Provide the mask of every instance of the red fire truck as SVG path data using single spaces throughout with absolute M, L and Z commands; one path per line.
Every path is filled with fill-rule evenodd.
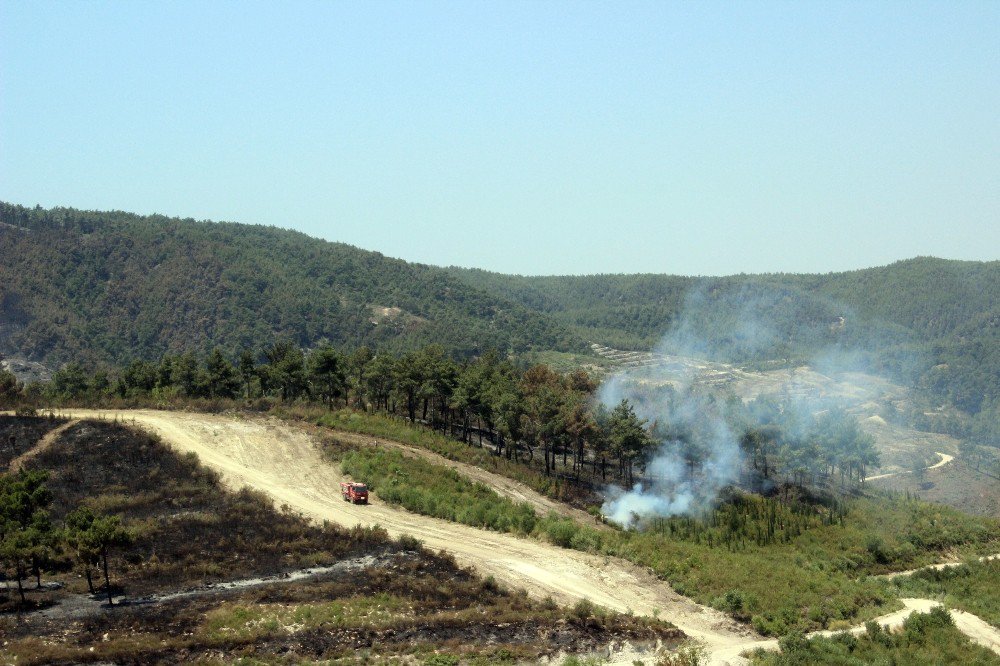
M 340 482 L 341 492 L 344 500 L 355 504 L 368 504 L 368 489 L 365 483 L 349 482 Z

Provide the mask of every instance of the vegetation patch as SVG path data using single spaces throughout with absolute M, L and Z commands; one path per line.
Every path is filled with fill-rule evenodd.
M 308 420 L 318 425 L 335 430 L 341 430 L 395 441 L 431 451 L 451 460 L 461 461 L 521 482 L 539 493 L 558 500 L 579 504 L 584 497 L 592 499 L 585 489 L 557 476 L 548 476 L 536 466 L 497 455 L 477 442 L 476 437 L 472 438 L 472 444 L 459 441 L 434 430 L 416 427 L 404 420 L 383 414 L 365 412 L 352 409 L 330 411 L 300 408 L 278 410 L 277 414 L 288 418 Z
M 499 496 L 485 485 L 467 480 L 455 471 L 404 455 L 398 451 L 384 448 L 359 448 L 344 454 L 340 461 L 343 471 L 354 478 L 364 480 L 380 499 L 417 513 L 477 527 L 499 531 L 526 534 L 533 530 L 537 519 L 534 509 L 526 503 L 517 504 Z
M 815 494 L 793 485 L 783 485 L 766 497 L 730 489 L 720 502 L 701 515 L 650 519 L 629 530 L 598 530 L 555 515 L 535 518 L 533 534 L 557 545 L 596 554 L 616 556 L 650 568 L 673 585 L 677 591 L 723 611 L 766 635 L 782 635 L 791 630 L 809 631 L 864 621 L 899 607 L 896 590 L 872 576 L 938 562 L 957 552 L 984 554 L 1000 550 L 1000 523 L 892 493 L 858 497 Z M 341 453 L 351 473 L 370 482 L 379 494 L 383 484 L 391 490 L 383 498 L 418 513 L 504 531 L 528 532 L 528 507 L 524 507 L 524 523 L 510 518 L 519 508 L 482 486 L 460 477 L 456 472 L 385 449 L 364 448 Z M 433 434 L 401 424 L 415 442 Z M 360 414 L 355 420 L 382 421 L 384 417 Z M 341 411 L 340 418 L 351 419 L 351 412 Z M 440 438 L 452 446 L 468 447 Z
M 980 562 L 974 560 L 960 566 L 937 569 L 923 569 L 911 575 L 894 578 L 891 582 L 901 596 L 906 596 L 938 599 L 948 606 L 962 609 L 975 615 L 995 626 L 1000 627 L 1000 560 L 995 559 Z
M 804 503 L 783 506 L 779 498 L 746 498 L 718 506 L 700 520 L 682 517 L 658 520 L 643 530 L 596 530 L 563 518 L 545 517 L 535 529 L 557 545 L 623 558 L 650 568 L 673 585 L 677 591 L 749 623 L 764 635 L 781 635 L 793 630 L 808 631 L 861 622 L 899 607 L 896 589 L 871 575 L 938 562 L 950 552 L 984 553 L 1000 548 L 1000 524 L 922 502 L 881 496 L 837 502 L 830 506 Z M 769 529 L 775 536 L 768 540 Z
M 836 635 L 830 638 L 820 637 L 806 639 L 800 632 L 783 637 L 780 642 L 781 651 L 777 653 L 759 651 L 753 657 L 751 662 L 757 666 L 811 666 L 825 664 L 848 666 L 865 666 L 871 664 L 898 664 L 935 666 L 942 664 L 997 664 L 997 656 L 987 649 L 973 643 L 955 627 L 951 617 L 945 609 L 938 607 L 927 613 L 914 613 L 905 621 L 901 632 L 888 632 L 876 622 L 868 622 L 866 633 L 856 636 L 846 633 Z
M 596 554 L 616 556 L 653 569 L 681 593 L 726 612 L 766 635 L 782 635 L 791 630 L 808 631 L 864 621 L 899 607 L 896 591 L 874 575 L 938 562 L 952 552 L 985 553 L 1000 547 L 1000 524 L 909 498 L 885 495 L 855 498 L 815 497 L 796 487 L 785 487 L 769 497 L 733 491 L 705 515 L 653 519 L 632 530 L 598 530 L 555 515 L 536 519 L 529 507 L 520 507 L 447 469 L 385 449 L 364 448 L 342 454 L 350 474 L 366 479 L 383 498 L 418 513 L 474 525 L 521 533 L 531 532 L 557 545 Z

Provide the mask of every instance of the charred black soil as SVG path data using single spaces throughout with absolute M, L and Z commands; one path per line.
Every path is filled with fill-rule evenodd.
M 13 460 L 32 449 L 45 434 L 65 423 L 65 419 L 0 415 L 0 473 L 7 471 L 8 467 Z
M 616 641 L 679 641 L 684 635 L 666 623 L 605 613 L 585 603 L 569 610 L 530 599 L 524 592 L 507 590 L 458 566 L 448 555 L 429 553 L 411 539 L 391 540 L 380 529 L 345 529 L 311 523 L 297 514 L 276 509 L 266 497 L 250 491 L 226 492 L 215 474 L 199 465 L 195 456 L 178 456 L 156 438 L 116 424 L 84 421 L 65 430 L 57 441 L 26 463 L 26 468 L 47 469 L 53 498 L 51 516 L 56 524 L 79 504 L 122 518 L 136 536 L 132 545 L 111 557 L 112 590 L 117 605 L 109 607 L 100 588 L 93 596 L 70 552 L 57 551 L 42 574 L 42 590 L 28 582 L 28 607 L 19 607 L 17 595 L 0 590 L 0 661 L 22 664 L 98 662 L 133 663 L 180 663 L 194 660 L 227 661 L 248 657 L 279 662 L 408 654 L 422 658 L 439 652 L 478 663 L 510 663 L 562 652 L 585 652 Z M 1 417 L 0 442 L 15 434 L 20 455 L 61 422 L 53 420 Z

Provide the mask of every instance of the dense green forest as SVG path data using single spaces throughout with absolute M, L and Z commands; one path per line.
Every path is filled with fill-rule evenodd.
M 582 341 L 562 326 L 521 306 L 471 288 L 440 269 L 401 261 L 341 244 L 325 242 L 291 231 L 252 225 L 204 223 L 156 216 L 144 217 L 122 212 L 92 212 L 61 208 L 46 210 L 0 203 L 0 353 L 17 354 L 55 366 L 71 361 L 116 365 L 134 358 L 153 358 L 169 352 L 206 351 L 217 345 L 234 348 L 251 346 L 280 334 L 307 348 L 324 338 L 339 346 L 371 345 L 379 348 L 406 349 L 437 341 L 462 357 L 493 348 L 509 351 L 582 348 Z
M 831 358 L 836 368 L 863 368 L 918 388 L 935 401 L 950 403 L 971 414 L 998 412 L 1000 399 L 1000 262 L 961 262 L 921 257 L 884 267 L 821 275 L 781 274 L 701 278 L 660 275 L 619 275 L 527 277 L 418 265 L 279 228 L 61 208 L 47 210 L 0 203 L 0 353 L 40 361 L 54 369 L 69 361 L 117 368 L 134 359 L 155 359 L 167 354 L 257 347 L 280 336 L 307 350 L 326 340 L 341 351 L 364 347 L 398 353 L 436 342 L 453 358 L 468 359 L 494 348 L 505 356 L 550 351 L 586 352 L 590 341 L 623 349 L 653 349 L 749 364 L 773 361 L 821 363 Z

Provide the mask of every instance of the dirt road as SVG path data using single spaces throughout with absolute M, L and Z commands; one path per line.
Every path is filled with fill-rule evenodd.
M 1000 631 L 973 614 L 954 609 L 949 611 L 957 628 L 974 642 L 1000 655 Z M 910 615 L 915 612 L 925 613 L 943 604 L 935 600 L 912 598 L 903 598 L 904 609 L 876 618 L 874 621 L 891 631 L 899 629 Z M 740 664 L 745 662 L 740 653 L 756 649 L 779 650 L 778 639 L 754 641 L 735 648 L 729 647 L 717 649 L 711 655 L 709 664 Z M 825 630 L 808 634 L 807 638 L 820 637 L 830 637 L 842 632 Z M 868 630 L 865 625 L 858 625 L 848 630 L 850 634 L 859 635 L 864 633 Z
M 427 547 L 450 551 L 459 562 L 512 587 L 523 587 L 535 597 L 549 596 L 564 604 L 584 598 L 608 608 L 666 619 L 706 646 L 708 665 L 745 664 L 739 653 L 756 648 L 777 649 L 777 640 L 766 640 L 716 610 L 702 606 L 678 594 L 646 570 L 616 558 L 602 558 L 527 539 L 477 529 L 410 513 L 381 503 L 375 495 L 371 505 L 359 506 L 342 501 L 339 492 L 340 469 L 323 458 L 313 440 L 303 431 L 278 420 L 149 410 L 121 411 L 68 410 L 63 414 L 75 418 L 102 418 L 135 425 L 154 432 L 179 451 L 196 453 L 202 463 L 218 472 L 226 485 L 235 490 L 245 485 L 268 493 L 274 500 L 317 520 L 328 520 L 345 526 L 380 525 L 395 537 L 407 533 L 420 539 Z M 973 639 L 1000 651 L 1000 632 L 972 615 L 955 613 L 957 625 Z M 880 624 L 900 624 L 911 612 L 930 608 L 938 603 L 928 600 L 903 600 L 907 608 L 879 619 Z
M 277 420 L 242 419 L 238 417 L 148 410 L 122 411 L 68 410 L 62 413 L 77 418 L 101 418 L 136 425 L 156 433 L 180 452 L 195 452 L 203 464 L 219 472 L 226 486 L 236 489 L 246 485 L 270 494 L 276 501 L 317 520 L 329 520 L 345 526 L 379 525 L 395 536 L 410 533 L 432 549 L 450 551 L 458 561 L 511 587 L 522 587 L 535 597 L 550 596 L 558 602 L 571 604 L 582 598 L 614 610 L 668 619 L 691 637 L 704 641 L 710 649 L 735 648 L 760 638 L 725 615 L 682 596 L 646 570 L 621 560 L 594 556 L 527 539 L 481 530 L 412 513 L 383 504 L 375 494 L 369 506 L 344 503 L 339 493 L 340 469 L 322 458 L 312 439 L 301 430 Z
M 932 470 L 940 468 L 950 463 L 954 460 L 954 456 L 942 452 L 936 451 L 936 455 L 940 456 L 939 462 L 925 468 L 927 470 Z M 864 481 L 867 482 L 892 477 L 904 474 L 911 474 L 913 471 L 906 470 L 865 477 Z
M 930 565 L 914 569 L 894 572 L 878 576 L 881 578 L 889 579 L 911 575 L 919 571 L 930 569 L 935 570 L 940 570 L 960 566 L 964 563 L 960 561 L 950 561 Z M 985 556 L 978 558 L 980 562 L 983 562 L 1000 559 L 1000 554 L 992 554 L 994 555 Z

